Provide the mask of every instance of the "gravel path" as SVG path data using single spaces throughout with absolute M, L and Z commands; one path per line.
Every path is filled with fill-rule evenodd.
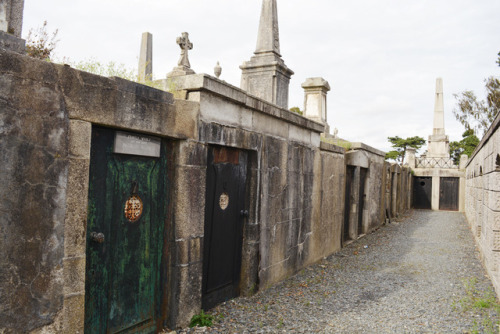
M 496 322 L 499 318 L 495 308 L 480 308 L 489 302 L 495 302 L 492 292 L 492 287 L 479 260 L 471 233 L 463 215 L 459 213 L 415 210 L 401 220 L 384 226 L 377 231 L 348 245 L 339 252 L 304 270 L 287 280 L 248 298 L 236 298 L 209 311 L 218 318 L 211 328 L 183 331 L 183 333 L 205 332 L 210 333 L 453 333 L 498 332 Z

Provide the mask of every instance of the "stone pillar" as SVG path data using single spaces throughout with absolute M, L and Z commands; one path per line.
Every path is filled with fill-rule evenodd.
M 24 0 L 0 0 L 0 30 L 6 32 L 19 38 L 21 38 L 23 18 Z
M 152 60 L 153 45 L 152 34 L 148 32 L 144 32 L 142 35 L 141 47 L 140 51 L 138 73 L 138 81 L 142 83 L 152 80 L 153 67 Z
M 432 177 L 432 190 L 431 205 L 431 209 L 434 211 L 439 211 L 439 207 L 440 189 L 440 179 L 439 175 L 435 176 L 434 174 Z
M 444 122 L 444 113 L 443 90 L 443 82 L 442 78 L 437 78 L 436 83 L 435 108 L 434 113 L 433 134 L 429 136 L 428 147 L 428 151 L 427 158 L 449 158 L 449 138 L 445 135 Z
M 330 89 L 330 85 L 325 79 L 318 77 L 315 78 L 309 78 L 301 85 L 305 92 L 304 103 L 304 116 L 325 125 L 325 132 L 329 134 L 329 127 L 327 121 L 327 94 Z
M 8 13 L 10 13 L 10 3 L 7 2 L 7 0 L 0 0 L 0 31 L 7 32 L 8 32 L 8 17 Z
M 408 167 L 413 169 L 416 168 L 416 149 L 411 147 L 408 147 L 406 151 L 406 163 L 408 166 Z
M 25 41 L 21 39 L 23 18 L 24 0 L 0 0 L 0 48 L 9 50 L 20 53 L 25 53 Z
M 280 50 L 278 18 L 277 13 L 277 0 L 263 0 L 257 43 L 257 47 L 251 60 L 243 63 L 240 67 L 242 71 L 241 84 L 241 88 L 249 93 L 288 110 L 289 81 L 294 72 L 287 67 L 281 57 Z
M 460 156 L 459 169 L 461 169 L 465 170 L 467 166 L 468 160 L 468 156 L 465 154 L 464 154 Z

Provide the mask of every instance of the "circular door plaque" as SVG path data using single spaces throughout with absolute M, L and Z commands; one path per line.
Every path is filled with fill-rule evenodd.
M 125 206 L 125 217 L 131 222 L 135 222 L 141 217 L 143 210 L 143 203 L 139 196 L 135 195 L 133 195 L 126 201 Z
M 228 207 L 229 201 L 229 197 L 227 193 L 222 193 L 219 199 L 219 205 L 222 210 L 224 210 Z

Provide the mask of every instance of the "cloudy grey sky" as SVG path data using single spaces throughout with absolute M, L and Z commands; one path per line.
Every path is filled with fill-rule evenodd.
M 353 141 L 361 141 L 380 149 L 388 150 L 387 137 L 397 135 L 403 137 L 419 135 L 425 138 L 432 132 L 435 80 L 439 76 L 444 80 L 446 131 L 452 141 L 460 139 L 464 128 L 453 118 L 452 111 L 456 103 L 453 94 L 466 90 L 474 90 L 480 96 L 484 95 L 484 79 L 490 75 L 500 76 L 500 69 L 495 63 L 500 47 L 500 0 L 336 0 L 278 0 L 281 52 L 287 66 L 295 72 L 290 85 L 290 106 L 303 107 L 303 92 L 300 85 L 306 78 L 320 76 L 328 80 L 332 88 L 328 96 L 328 120 L 332 129 L 338 128 L 340 137 Z M 190 56 L 191 65 L 196 72 L 213 74 L 213 68 L 218 60 L 223 68 L 222 79 L 236 86 L 240 84 L 240 65 L 251 57 L 255 48 L 261 4 L 260 0 L 25 0 L 24 35 L 47 19 L 50 31 L 58 27 L 60 40 L 56 52 L 57 58 L 67 57 L 74 61 L 92 58 L 105 62 L 115 61 L 137 69 L 141 33 L 147 31 L 153 33 L 154 47 L 153 69 L 155 78 L 162 78 L 177 64 L 179 49 L 175 41 L 182 31 L 188 31 L 194 46 Z

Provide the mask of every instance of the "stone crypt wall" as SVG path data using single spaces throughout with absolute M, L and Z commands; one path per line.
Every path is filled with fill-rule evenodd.
M 162 264 L 165 279 L 162 283 L 162 324 L 172 327 L 185 325 L 201 308 L 205 191 L 208 148 L 214 145 L 239 148 L 249 152 L 246 204 L 250 214 L 244 226 L 240 291 L 244 295 L 266 287 L 340 249 L 340 233 L 342 221 L 345 166 L 344 149 L 320 142 L 322 125 L 263 101 L 221 81 L 205 75 L 185 76 L 178 84 L 177 100 L 172 94 L 117 78 L 106 78 L 75 70 L 70 67 L 37 60 L 12 52 L 0 50 L 1 157 L 4 168 L 0 170 L 1 193 L 0 246 L 0 331 L 44 333 L 63 332 L 82 333 L 84 325 L 87 203 L 92 129 L 96 125 L 161 137 L 167 144 L 168 214 L 165 223 L 166 239 Z
M 255 182 L 251 187 L 252 194 L 249 198 L 250 213 L 244 236 L 243 263 L 242 292 L 247 294 L 252 286 L 266 287 L 279 281 L 340 248 L 339 237 L 342 215 L 342 202 L 344 169 L 344 150 L 339 147 L 320 142 L 320 133 L 325 129 L 322 125 L 268 103 L 222 81 L 204 74 L 194 74 L 170 79 L 169 85 L 177 88 L 175 96 L 200 103 L 200 141 L 208 145 L 220 145 L 238 148 L 254 152 L 250 176 Z
M 349 235 L 351 240 L 368 233 L 379 227 L 385 220 L 384 203 L 385 199 L 383 186 L 385 178 L 384 168 L 385 164 L 385 153 L 362 143 L 352 143 L 351 148 L 346 154 L 346 164 L 355 168 L 352 188 L 349 220 Z M 361 186 L 361 170 L 366 170 L 365 184 Z M 358 212 L 362 209 L 363 212 Z
M 500 296 L 500 183 L 500 115 L 498 115 L 490 128 L 470 158 L 466 168 L 465 212 L 470 226 L 480 250 L 481 256 L 487 271 L 494 285 L 498 295 Z

